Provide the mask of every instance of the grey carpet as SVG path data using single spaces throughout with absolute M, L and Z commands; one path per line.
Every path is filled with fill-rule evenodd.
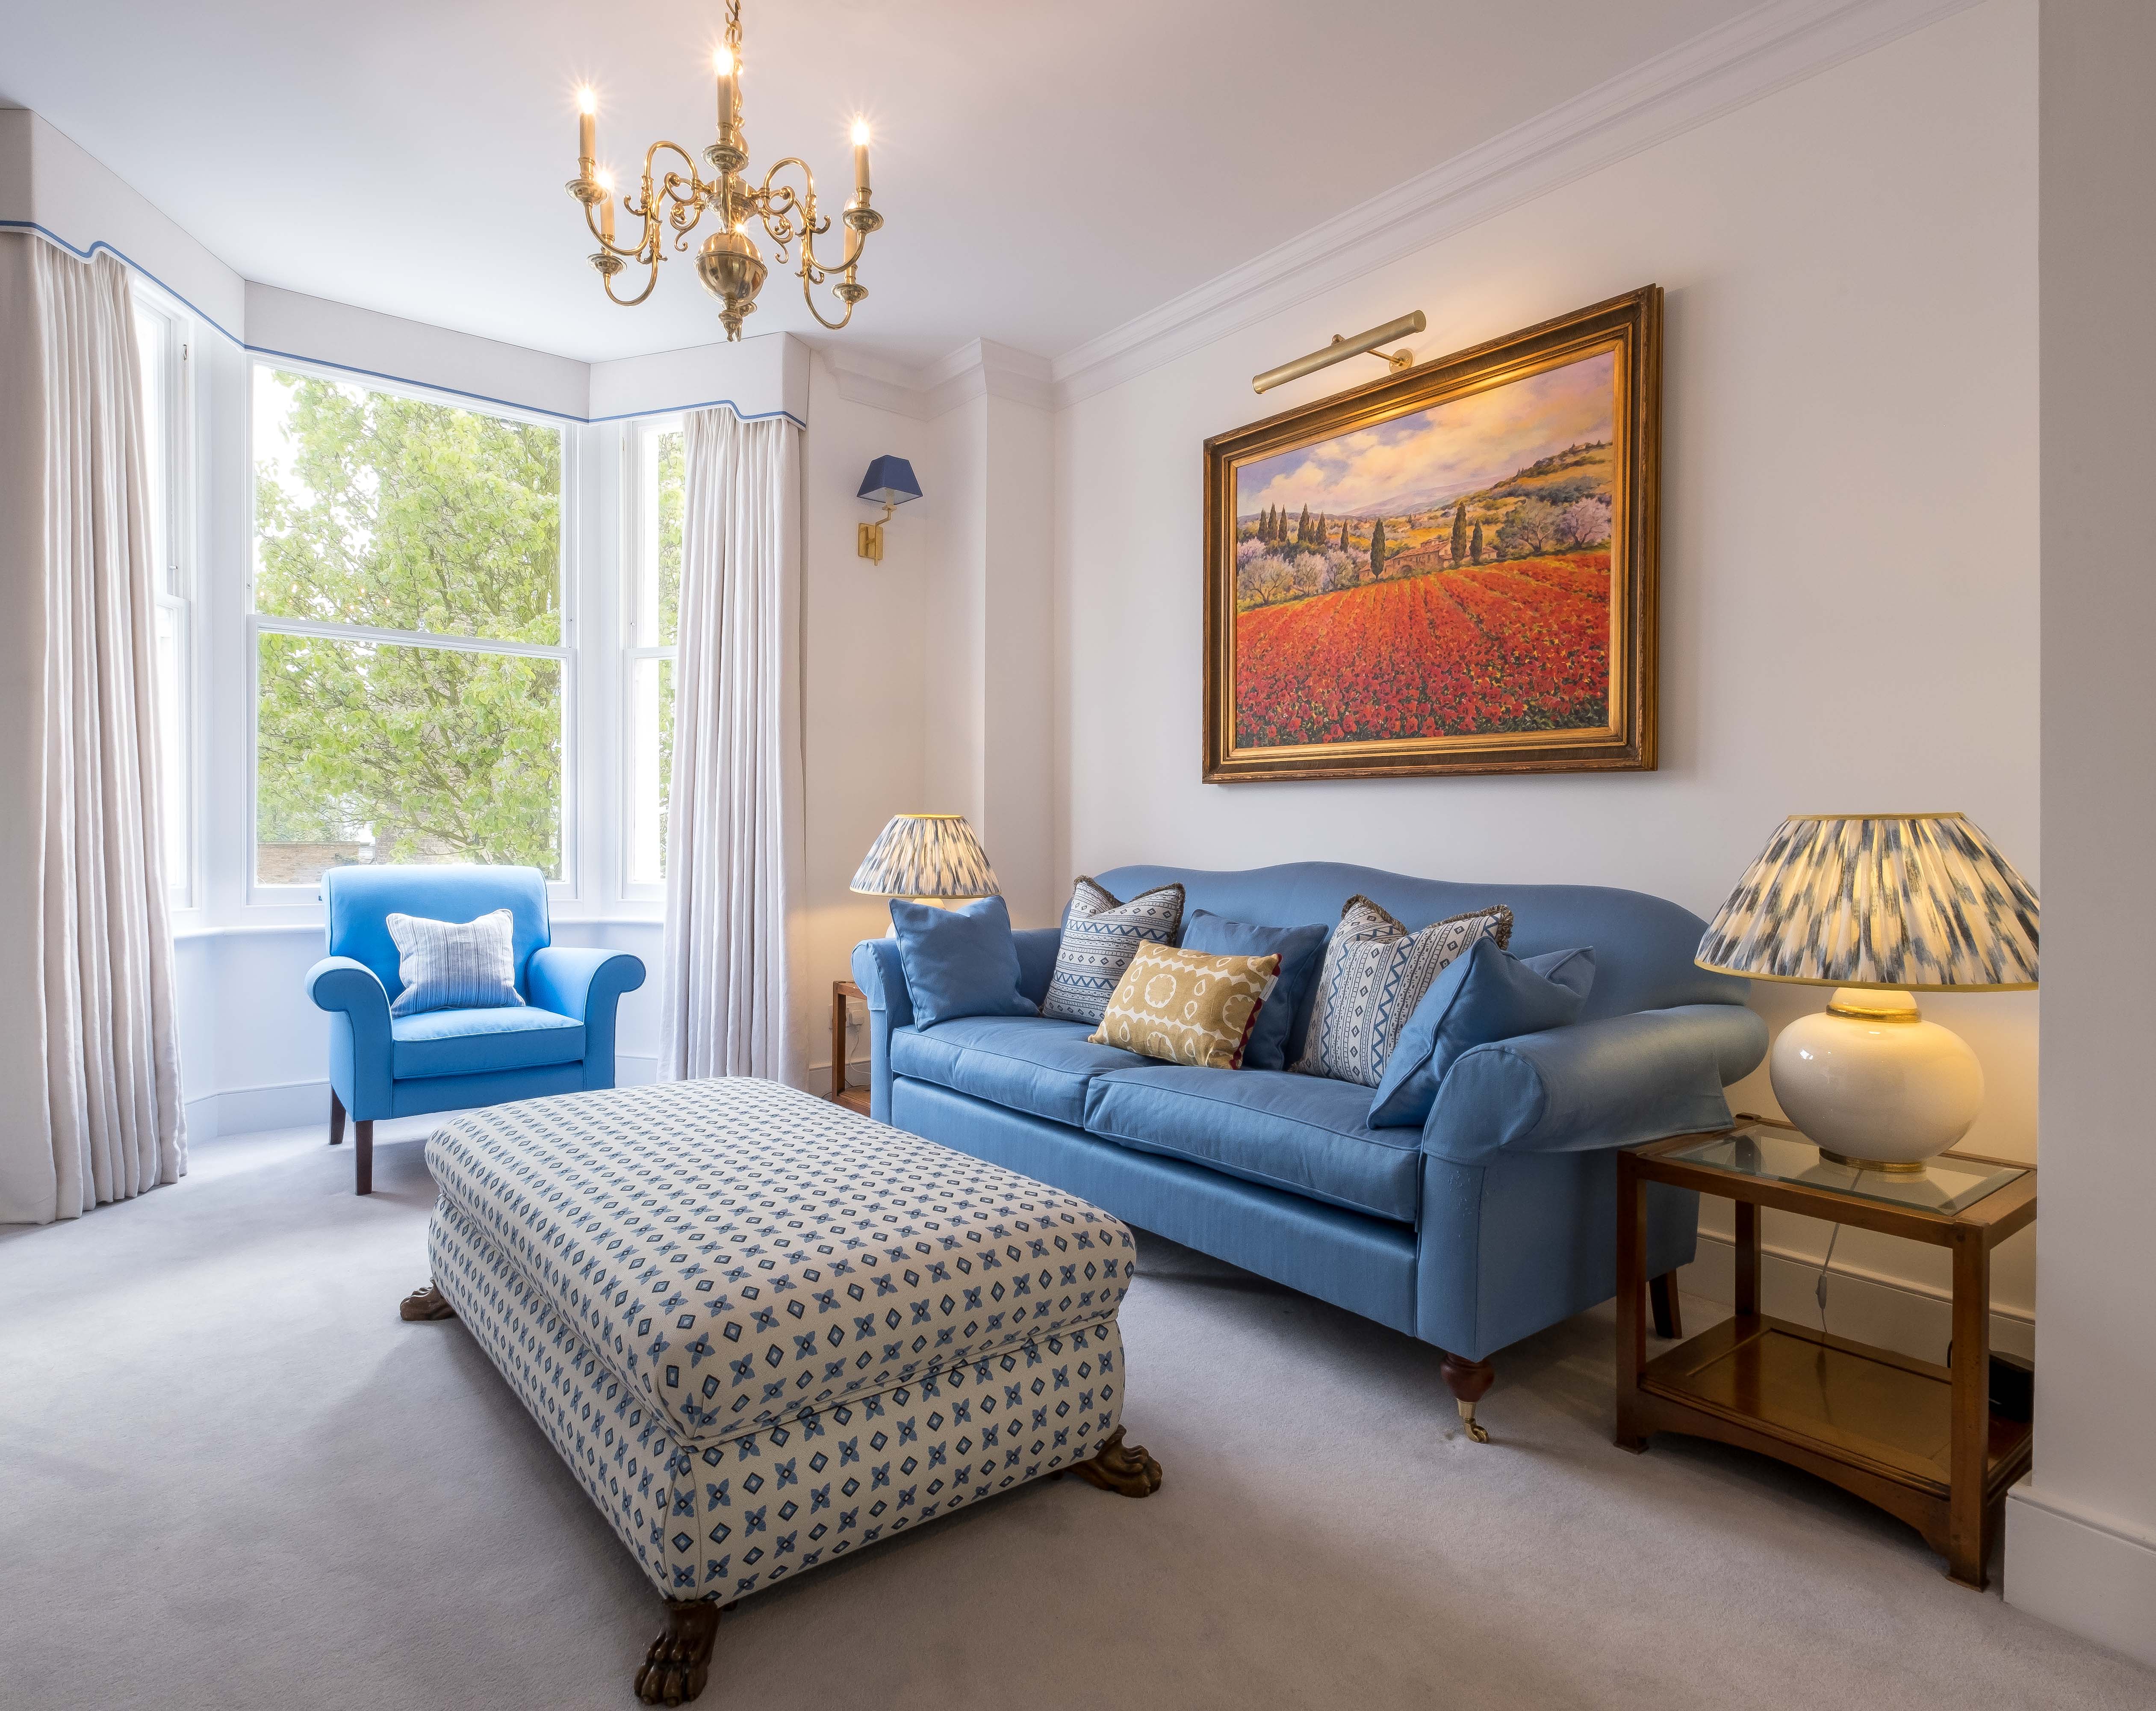
M 1498 1441 L 1479 1446 L 1460 1435 L 1431 1349 L 1156 1239 L 1142 1238 L 1140 1277 L 1125 1309 L 1132 1431 L 1165 1466 L 1164 1490 L 1137 1503 L 1065 1479 L 1006 1495 L 754 1598 L 723 1621 L 708 1707 L 780 1707 L 839 1699 L 889 1708 L 1598 1707 L 2138 1706 L 2156 1703 L 2156 1675 L 1949 1582 L 1912 1534 L 1827 1487 L 1742 1453 L 1666 1436 L 1637 1459 L 1610 1445 L 1610 1321 L 1591 1313 L 1508 1352 L 1483 1414 Z M 413 1123 L 382 1128 L 373 1198 L 353 1196 L 350 1151 L 296 1132 L 208 1143 L 185 1183 L 65 1225 L 0 1234 L 0 1689 L 8 1707 L 625 1708 L 657 1600 L 537 1429 L 459 1324 L 403 1324 L 395 1303 L 425 1278 L 423 1229 L 432 1198 Z

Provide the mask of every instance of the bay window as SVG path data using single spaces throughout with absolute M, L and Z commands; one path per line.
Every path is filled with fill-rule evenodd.
M 548 422 L 466 408 L 414 392 L 386 390 L 265 362 L 251 373 L 254 556 L 249 640 L 254 674 L 254 887 L 313 887 L 326 867 L 357 862 L 474 861 L 536 866 L 553 880 L 566 880 L 574 649 L 564 597 L 564 430 Z

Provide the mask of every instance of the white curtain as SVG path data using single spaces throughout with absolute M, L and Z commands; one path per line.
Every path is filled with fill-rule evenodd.
M 803 833 L 799 599 L 799 430 L 786 419 L 742 423 L 726 407 L 690 412 L 685 419 L 685 522 L 675 684 L 674 745 L 668 805 L 660 1076 L 667 1080 L 748 1074 L 799 1084 L 803 1030 L 796 1019 L 798 938 L 793 917 L 801 897 Z
M 30 234 L 0 234 L 0 1222 L 49 1222 L 178 1179 L 186 1165 L 160 814 L 148 484 L 130 290 L 125 268 L 109 255 L 85 265 Z

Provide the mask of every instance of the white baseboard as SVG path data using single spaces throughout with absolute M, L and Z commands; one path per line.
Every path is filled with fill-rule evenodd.
M 2151 1665 L 2156 1665 L 2156 1533 L 2050 1494 L 2035 1483 L 2032 1475 L 2010 1490 L 2006 1507 L 2005 1596 L 2008 1602 L 2080 1636 Z
M 1837 1261 L 1829 1279 L 1826 1326 L 1831 1332 L 1930 1361 L 1943 1362 L 1951 1333 L 1951 1301 L 1946 1291 Z M 1819 1275 L 1818 1261 L 1768 1244 L 1763 1246 L 1761 1289 L 1763 1311 L 1799 1323 L 1816 1325 L 1820 1321 L 1815 1292 Z M 1680 1272 L 1681 1290 L 1727 1305 L 1734 1300 L 1734 1249 L 1730 1239 L 1702 1230 L 1696 1261 Z M 2034 1319 L 2025 1313 L 1994 1307 L 1990 1332 L 1993 1349 L 2026 1359 L 2034 1357 Z
M 326 1130 L 329 1117 L 330 1087 L 326 1080 L 226 1090 L 185 1101 L 184 1108 L 189 1138 L 192 1141 L 318 1123 Z
M 331 1087 L 324 1080 L 224 1090 L 185 1100 L 183 1107 L 190 1141 L 202 1141 L 225 1136 L 317 1124 L 327 1129 Z M 644 1085 L 657 1081 L 657 1057 L 624 1054 L 616 1056 L 617 1085 Z

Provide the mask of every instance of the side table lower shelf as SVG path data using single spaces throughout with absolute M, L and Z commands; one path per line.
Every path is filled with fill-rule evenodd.
M 1649 1362 L 1640 1373 L 1627 1413 L 1640 1447 L 1647 1432 L 1669 1431 L 1707 1437 L 1775 1457 L 1849 1491 L 1911 1524 L 1941 1555 L 1954 1559 L 1952 1523 L 1952 1374 L 1949 1369 L 1756 1313 L 1726 1320 Z M 1984 1539 L 1996 1534 L 2007 1488 L 2030 1468 L 2031 1426 L 1990 1416 L 1981 1495 Z

